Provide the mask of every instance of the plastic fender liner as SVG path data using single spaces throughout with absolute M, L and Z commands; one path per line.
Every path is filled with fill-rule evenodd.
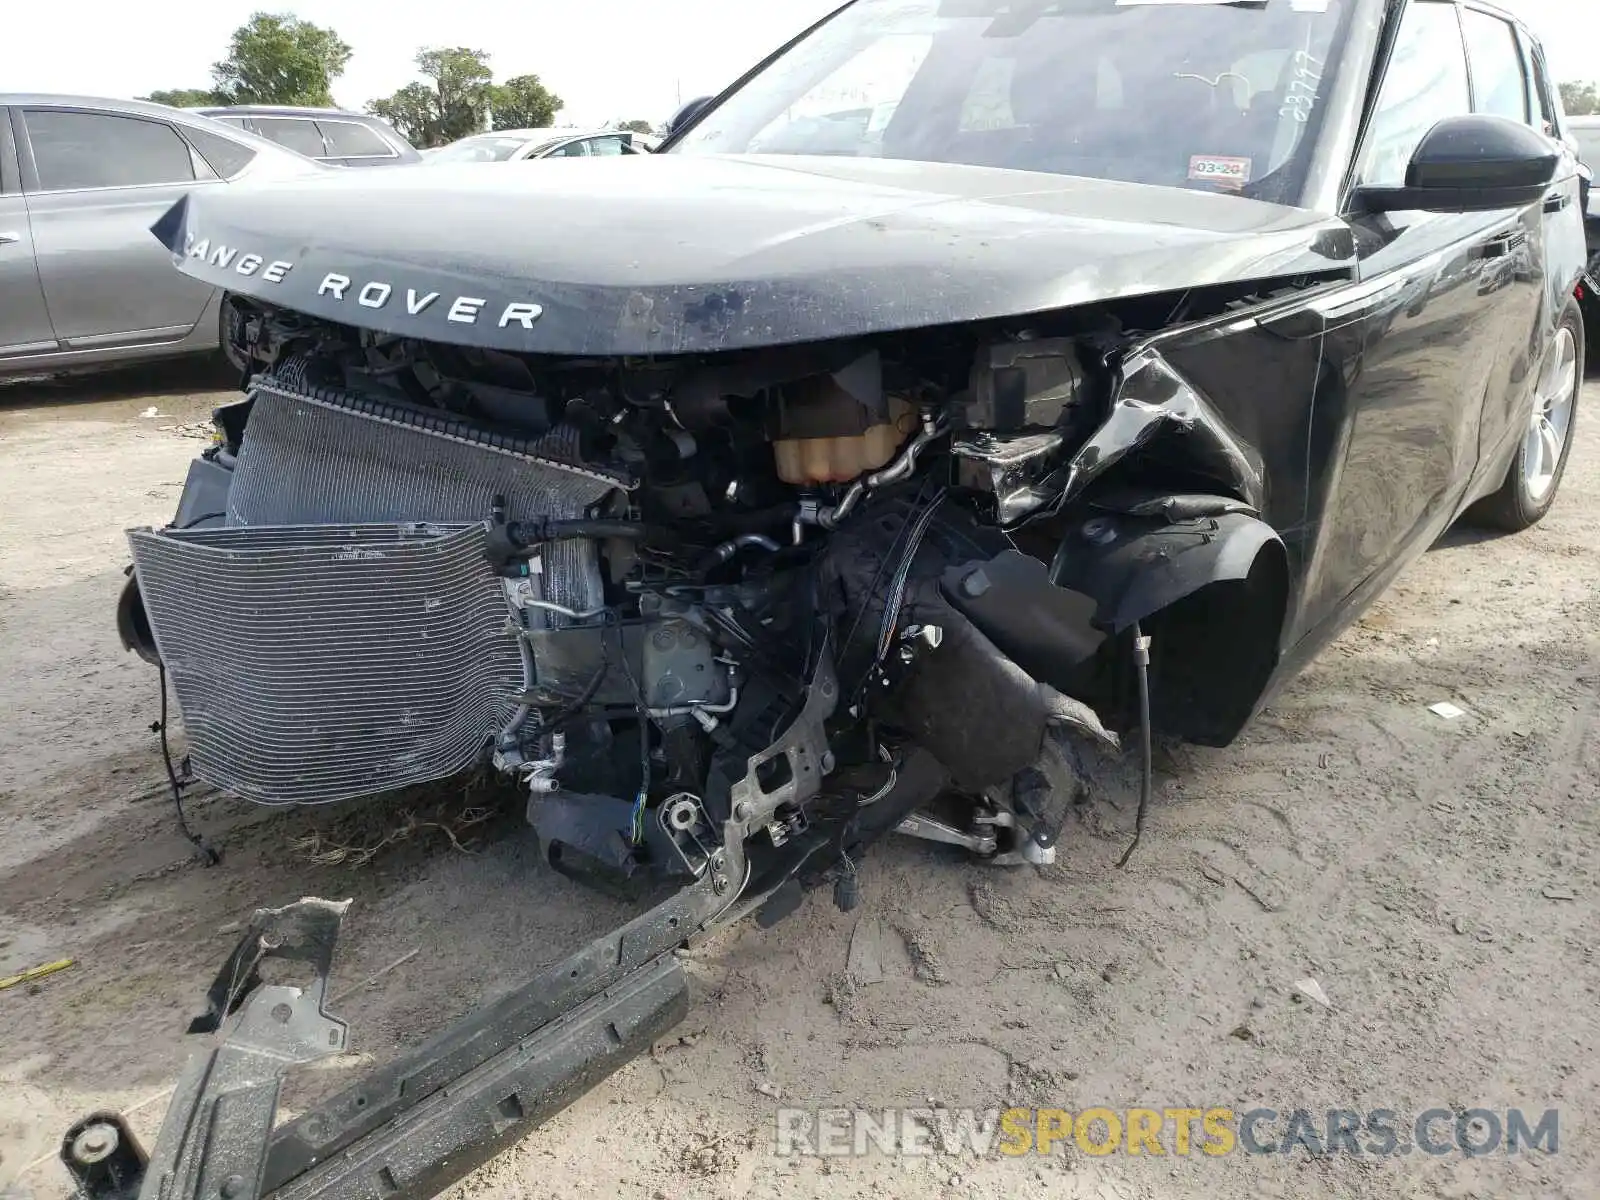
M 1159 731 L 1215 747 L 1231 743 L 1256 710 L 1278 663 L 1288 589 L 1287 555 L 1280 535 L 1256 516 L 1226 509 L 1238 506 L 1219 496 L 1215 514 L 1170 521 L 1162 517 L 1079 510 L 1079 518 L 1066 535 L 1051 568 L 1052 581 L 1092 597 L 1097 603 L 1096 623 L 1112 635 L 1127 635 L 1136 621 L 1152 639 L 1152 716 Z M 1192 511 L 1199 497 L 1185 496 L 1183 511 Z
M 1235 503 L 1218 496 L 1219 515 L 1169 522 L 1162 518 L 1092 511 L 1066 535 L 1051 566 L 1051 582 L 1089 596 L 1097 602 L 1097 624 L 1116 634 L 1214 583 L 1247 580 L 1262 550 L 1273 546 L 1281 553 L 1284 545 L 1277 532 L 1256 516 L 1226 509 Z

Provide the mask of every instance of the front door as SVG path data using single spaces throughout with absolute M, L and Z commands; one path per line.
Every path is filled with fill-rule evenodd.
M 1533 397 L 1542 375 L 1555 317 L 1566 306 L 1584 255 L 1577 158 L 1557 139 L 1554 115 L 1546 113 L 1531 48 L 1521 42 L 1517 29 L 1498 14 L 1467 6 L 1461 12 L 1472 74 L 1475 111 L 1519 121 L 1550 135 L 1564 157 L 1548 196 L 1521 214 L 1533 255 L 1518 265 L 1511 286 L 1515 292 L 1501 349 L 1502 361 L 1483 411 L 1479 455 L 1484 469 L 1503 475 L 1507 449 L 1526 435 Z
M 0 358 L 48 353 L 57 347 L 38 274 L 28 211 L 20 189 L 20 176 L 6 108 L 0 106 Z
M 1360 590 L 1381 586 L 1396 567 L 1435 538 L 1458 507 L 1478 462 L 1485 405 L 1504 404 L 1506 345 L 1519 327 L 1525 340 L 1537 307 L 1537 288 L 1526 281 L 1539 257 L 1542 236 L 1536 204 L 1531 210 L 1467 214 L 1398 213 L 1353 217 L 1361 258 L 1362 304 L 1340 317 L 1347 322 L 1337 338 L 1357 340 L 1349 359 L 1361 365 L 1317 418 L 1321 470 L 1313 469 L 1312 521 L 1316 530 L 1298 628 L 1315 627 Z M 1443 0 L 1415 0 L 1406 9 L 1358 171 L 1360 183 L 1397 187 L 1421 138 L 1441 119 L 1471 112 L 1472 97 L 1457 5 Z
M 81 108 L 27 107 L 15 123 L 41 282 L 57 336 L 68 350 L 180 340 L 195 327 L 214 289 L 175 270 L 171 255 L 149 230 L 187 190 L 220 184 L 204 177 L 188 144 L 171 125 L 160 120 Z

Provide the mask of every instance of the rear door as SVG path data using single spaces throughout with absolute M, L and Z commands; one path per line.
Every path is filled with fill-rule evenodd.
M 269 140 L 310 158 L 325 162 L 330 160 L 330 152 L 316 123 L 305 117 L 255 116 L 254 121 L 256 132 Z
M 48 353 L 57 347 L 37 270 L 29 216 L 21 191 L 20 174 L 8 109 L 0 105 L 0 360 L 12 356 Z
M 399 159 L 398 152 L 383 139 L 377 131 L 356 121 L 333 118 L 318 118 L 315 123 L 327 147 L 328 160 L 349 167 L 393 166 Z
M 1504 317 L 1499 357 L 1490 366 L 1479 437 L 1480 459 L 1484 464 L 1496 463 L 1507 439 L 1526 428 L 1526 413 L 1548 341 L 1549 310 L 1544 296 L 1551 234 L 1560 242 L 1563 223 L 1582 233 L 1577 216 L 1577 161 L 1569 156 L 1545 202 L 1520 211 L 1515 233 L 1525 241 L 1526 253 L 1506 257 L 1502 292 L 1498 298 Z M 1537 128 L 1544 120 L 1531 103 L 1532 90 L 1516 28 L 1497 15 L 1467 6 L 1461 12 L 1472 80 L 1474 112 L 1502 116 Z
M 151 234 L 151 226 L 185 193 L 197 187 L 219 186 L 213 173 L 169 122 L 90 108 L 29 106 L 18 110 L 22 119 L 12 124 L 18 135 L 22 181 L 30 215 L 40 278 L 56 336 L 69 349 L 151 344 L 181 339 L 194 329 L 215 289 L 175 270 L 170 253 Z

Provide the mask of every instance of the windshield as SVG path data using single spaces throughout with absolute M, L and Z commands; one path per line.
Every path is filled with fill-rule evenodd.
M 514 153 L 528 143 L 524 138 L 483 136 L 463 139 L 439 149 L 429 156 L 428 162 L 500 162 L 509 160 Z
M 695 124 L 669 152 L 860 156 L 988 166 L 1228 192 L 1293 204 L 1299 195 L 1355 0 L 859 0 L 785 53 Z

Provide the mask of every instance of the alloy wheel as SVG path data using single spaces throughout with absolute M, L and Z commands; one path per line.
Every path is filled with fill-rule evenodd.
M 1576 337 L 1568 325 L 1559 328 L 1540 379 L 1529 429 L 1524 446 L 1525 480 L 1529 499 L 1536 504 L 1542 503 L 1554 486 L 1571 426 L 1579 387 Z

